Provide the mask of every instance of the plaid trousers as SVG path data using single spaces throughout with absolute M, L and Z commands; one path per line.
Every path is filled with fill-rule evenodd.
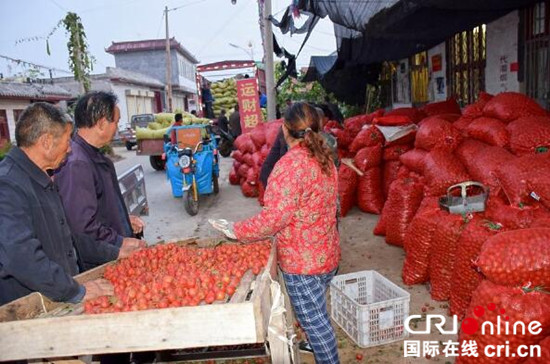
M 288 274 L 283 272 L 283 276 L 286 286 L 288 294 L 298 320 L 308 337 L 308 340 L 313 350 L 316 364 L 339 364 L 339 359 L 335 332 L 331 324 L 329 314 L 327 309 L 326 294 L 330 281 L 337 271 L 335 270 L 329 273 L 317 275 L 310 275 Z

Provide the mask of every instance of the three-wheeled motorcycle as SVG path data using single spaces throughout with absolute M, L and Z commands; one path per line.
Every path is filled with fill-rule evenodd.
M 165 139 L 166 167 L 167 178 L 171 181 L 173 197 L 183 197 L 184 206 L 186 211 L 193 216 L 199 212 L 199 196 L 206 194 L 216 194 L 220 191 L 218 181 L 219 175 L 218 150 L 216 141 L 210 125 L 197 125 L 193 124 L 171 128 L 176 134 L 176 143 L 172 144 L 170 140 L 171 129 Z

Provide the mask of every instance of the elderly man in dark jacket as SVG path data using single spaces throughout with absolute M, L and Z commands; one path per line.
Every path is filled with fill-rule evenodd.
M 67 212 L 68 221 L 73 231 L 91 236 L 98 240 L 106 241 L 111 244 L 118 247 L 132 247 L 137 249 L 145 246 L 145 241 L 134 238 L 134 233 L 141 233 L 144 225 L 140 218 L 129 215 L 122 196 L 113 162 L 101 152 L 100 148 L 110 143 L 118 128 L 120 113 L 115 95 L 104 92 L 91 92 L 79 98 L 75 110 L 75 124 L 77 128 L 77 132 L 71 143 L 72 151 L 66 162 L 56 173 L 54 178 L 58 185 L 64 208 Z
M 72 126 L 56 107 L 46 103 L 35 103 L 24 111 L 16 125 L 15 135 L 17 144 L 0 164 L 0 305 L 4 304 L 35 291 L 39 292 L 54 300 L 74 303 L 99 296 L 113 294 L 113 289 L 109 282 L 103 279 L 91 281 L 81 285 L 71 277 L 79 272 L 79 265 L 84 263 L 101 264 L 117 258 L 120 254 L 125 255 L 119 248 L 96 241 L 86 236 L 76 235 L 70 230 L 57 189 L 48 173 L 59 166 L 70 149 L 70 137 Z

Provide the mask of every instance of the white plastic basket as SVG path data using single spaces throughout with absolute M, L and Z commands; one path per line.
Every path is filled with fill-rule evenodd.
M 404 322 L 409 313 L 410 294 L 375 271 L 361 271 L 354 273 L 335 276 L 330 285 L 331 309 L 331 317 L 354 341 L 358 346 L 363 348 L 385 344 L 401 340 L 409 335 L 404 328 Z

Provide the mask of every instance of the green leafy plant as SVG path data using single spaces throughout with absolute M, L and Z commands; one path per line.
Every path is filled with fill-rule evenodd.
M 12 147 L 12 143 L 8 141 L 0 147 L 0 160 L 2 160 Z

